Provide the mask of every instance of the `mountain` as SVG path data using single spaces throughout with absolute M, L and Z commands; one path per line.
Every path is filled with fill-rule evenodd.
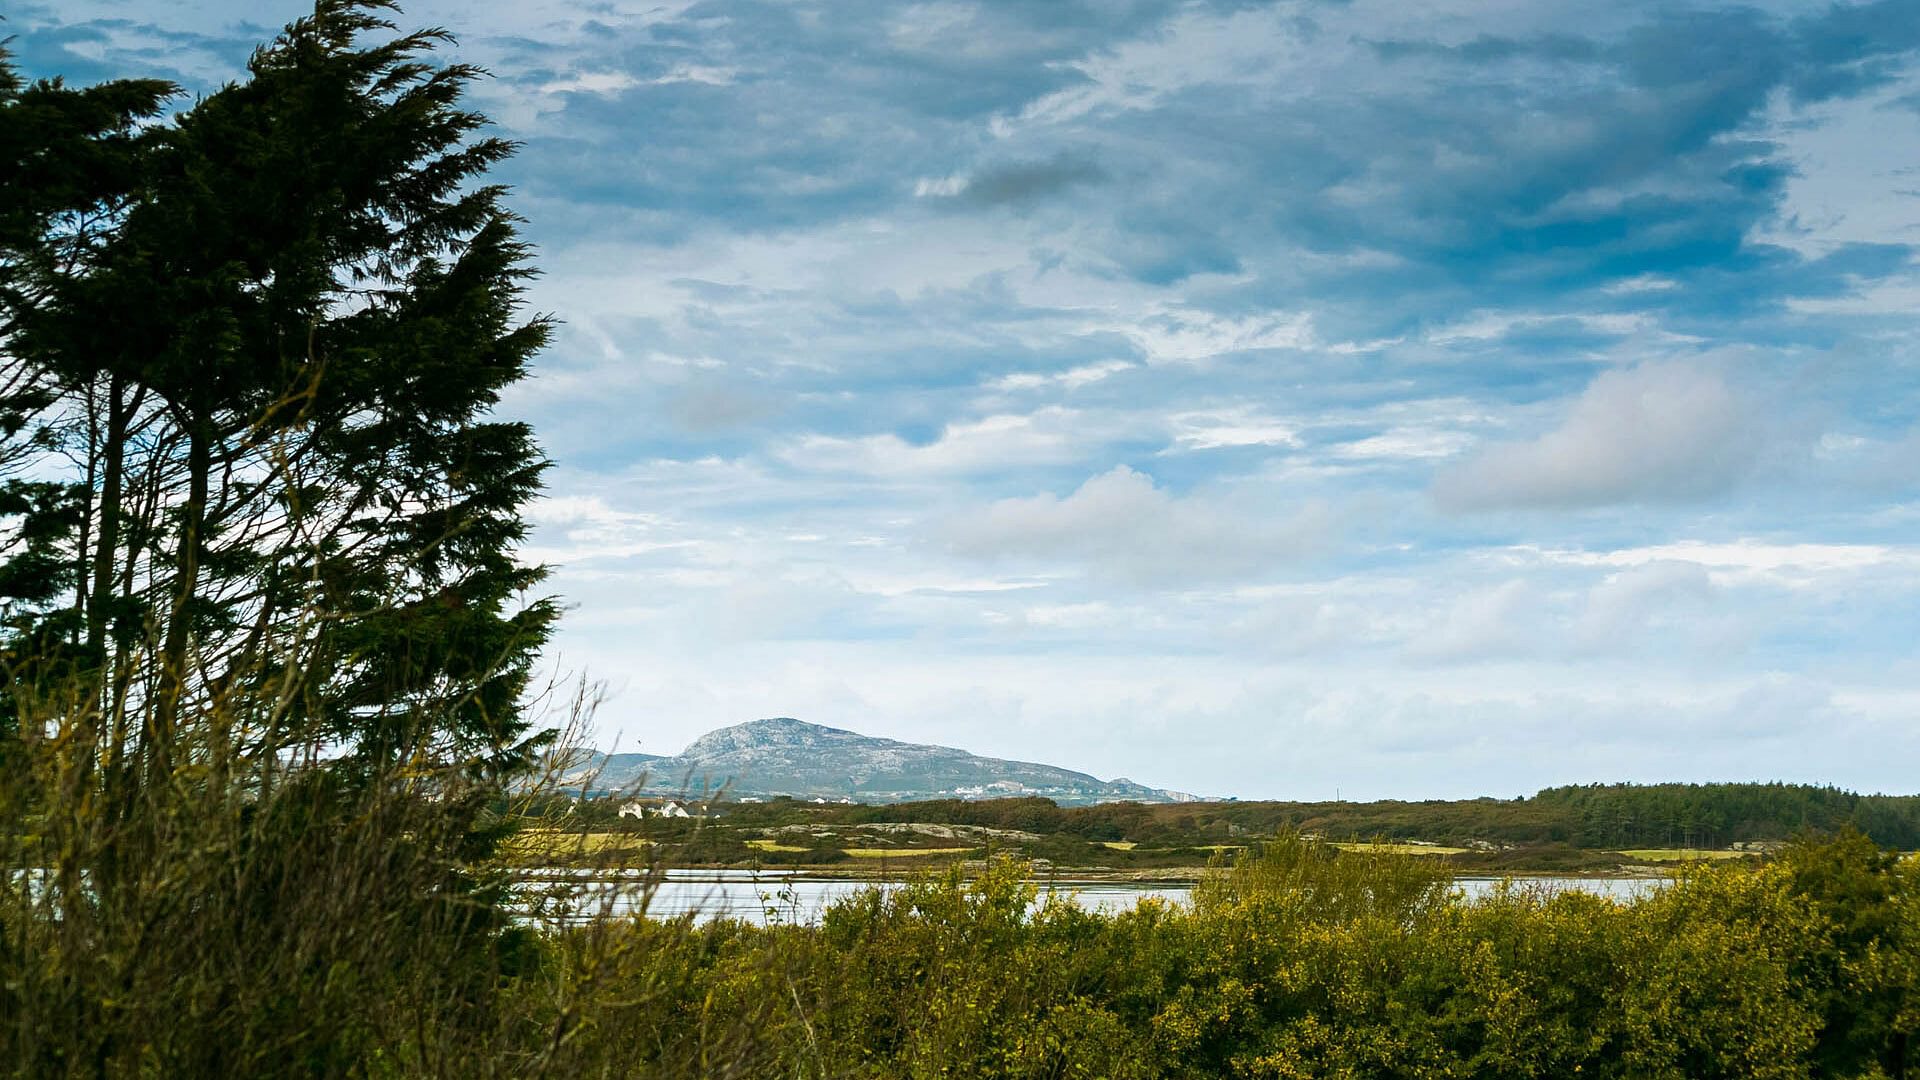
M 1110 781 L 1056 766 L 978 756 L 958 749 L 871 737 L 788 718 L 771 718 L 725 727 L 698 738 L 679 755 L 592 754 L 585 767 L 569 775 L 567 782 L 596 790 L 680 793 L 725 788 L 728 798 L 789 796 L 867 802 L 895 802 L 945 798 L 982 798 L 1039 795 L 1067 805 L 1130 800 L 1158 803 L 1196 801 L 1196 796 L 1144 786 L 1123 778 Z

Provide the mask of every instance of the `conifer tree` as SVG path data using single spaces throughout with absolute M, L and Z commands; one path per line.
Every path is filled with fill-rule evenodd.
M 71 405 L 54 371 L 18 348 L 24 333 L 56 292 L 92 272 L 131 204 L 149 137 L 141 128 L 177 91 L 164 81 L 127 79 L 76 89 L 56 78 L 24 83 L 0 41 L 0 201 L 0 522 L 0 627 L 0 739 L 16 727 L 20 689 L 44 683 L 63 667 L 61 647 L 85 601 L 74 551 L 86 545 L 86 506 L 95 476 L 51 478 L 40 466 L 73 435 L 61 423 L 72 418 Z M 74 604 L 63 604 L 63 595 L 78 589 Z
M 97 717 L 106 769 L 121 785 L 155 785 L 189 763 L 215 767 L 232 755 L 343 759 L 365 765 L 462 761 L 487 771 L 513 765 L 530 750 L 518 706 L 555 609 L 524 597 L 543 575 L 514 557 L 545 462 L 526 426 L 493 418 L 494 405 L 548 338 L 548 322 L 520 313 L 529 255 L 487 170 L 513 151 L 460 102 L 477 69 L 428 62 L 444 32 L 398 33 L 369 0 L 326 0 L 251 57 L 245 78 L 207 95 L 167 123 L 140 128 L 167 88 L 139 83 L 99 130 L 125 143 L 124 204 L 74 273 L 8 271 L 8 360 L 40 396 L 25 398 L 9 449 L 42 473 L 65 466 L 50 500 L 42 518 L 20 517 L 12 541 L 39 588 L 19 596 L 43 631 L 32 653 L 78 671 L 74 701 Z M 62 240 L 57 225 L 9 219 L 10 243 L 36 253 Z M 221 729 L 182 744 L 182 728 L 218 716 Z M 31 156 L 13 127 L 8 153 Z

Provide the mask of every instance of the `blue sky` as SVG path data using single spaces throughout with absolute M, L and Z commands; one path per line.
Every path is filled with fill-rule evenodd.
M 532 301 L 565 321 L 557 343 L 506 406 L 535 423 L 556 462 L 534 545 L 570 608 L 554 662 L 606 681 L 600 743 L 666 753 L 718 725 L 774 714 L 1239 797 L 1520 795 L 1552 783 L 1623 779 L 1790 779 L 1913 792 L 1920 737 L 1920 3 L 1467 3 L 801 2 L 554 0 L 470 4 L 411 3 L 400 21 L 453 28 L 460 58 L 492 69 L 476 100 L 525 149 L 504 171 L 545 270 Z M 299 3 L 25 0 L 6 13 L 24 66 L 77 81 L 157 73 L 202 90 L 226 80 Z

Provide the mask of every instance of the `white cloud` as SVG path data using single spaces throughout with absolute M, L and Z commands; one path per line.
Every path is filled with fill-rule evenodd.
M 577 564 L 592 560 L 623 559 L 672 549 L 697 547 L 697 542 L 671 534 L 670 523 L 658 515 L 618 510 L 597 496 L 568 495 L 544 497 L 529 505 L 525 516 L 537 529 L 534 543 L 520 550 L 519 558 L 531 564 Z
M 1662 560 L 1643 563 L 1609 576 L 1589 592 L 1585 608 L 1571 629 L 1575 648 L 1596 652 L 1616 651 L 1633 647 L 1655 621 L 1680 614 L 1697 615 L 1700 608 L 1712 602 L 1716 590 L 1706 569 L 1700 563 Z
M 663 75 L 643 80 L 625 71 L 581 71 L 541 84 L 537 89 L 543 94 L 585 93 L 603 96 L 614 96 L 640 85 L 662 86 L 688 82 L 716 86 L 730 85 L 739 73 L 737 69 L 729 67 L 680 63 Z
M 1672 501 L 1710 496 L 1729 489 L 1753 471 L 1767 445 L 1766 419 L 1756 400 L 1732 385 L 1719 369 L 1705 364 L 1673 362 L 1610 370 L 1598 376 L 1571 405 L 1561 426 L 1532 441 L 1493 445 L 1439 475 L 1432 491 L 1442 507 L 1454 510 L 1585 506 L 1638 501 Z
M 614 95 L 638 85 L 640 81 L 628 72 L 609 71 L 605 72 L 580 72 L 544 83 L 538 88 L 542 93 L 555 94 L 580 92 L 606 96 Z
M 1656 325 L 1649 316 L 1623 313 L 1550 315 L 1520 312 L 1481 311 L 1461 321 L 1438 328 L 1425 337 L 1432 344 L 1450 344 L 1492 341 L 1520 331 L 1545 328 L 1565 323 L 1598 333 L 1624 335 L 1655 331 Z M 1650 280 L 1644 276 L 1631 281 L 1643 284 L 1616 286 L 1615 290 L 1629 292 L 1662 287 L 1643 283 Z
M 972 421 L 949 424 L 936 441 L 917 446 L 892 433 L 854 438 L 810 434 L 776 452 L 780 459 L 796 467 L 816 471 L 899 476 L 964 473 L 1039 462 L 1072 460 L 1086 440 L 1073 410 L 1050 406 L 1030 414 L 999 414 Z
M 1408 641 L 1407 654 L 1414 659 L 1433 661 L 1464 661 L 1525 654 L 1536 650 L 1541 643 L 1538 628 L 1545 597 L 1535 585 L 1520 578 L 1468 594 L 1455 601 L 1430 630 Z
M 1920 569 L 1920 549 L 1885 545 L 1801 542 L 1783 543 L 1746 539 L 1721 542 L 1687 540 L 1606 551 L 1536 550 L 1538 555 L 1550 561 L 1571 565 L 1637 567 L 1665 563 L 1689 563 L 1707 568 L 1714 584 L 1768 583 L 1791 586 L 1807 585 L 1819 579 L 1883 569 Z
M 1064 125 L 1092 113 L 1151 109 L 1167 95 L 1201 84 L 1258 86 L 1271 83 L 1277 71 L 1308 61 L 1314 55 L 1284 14 L 1267 11 L 1241 12 L 1220 19 L 1195 12 L 1181 15 L 1148 36 L 1126 42 L 1069 64 L 1086 78 L 1071 87 L 1045 95 L 1024 107 L 1017 116 L 996 117 L 990 126 L 995 135 L 1008 137 L 1030 126 Z
M 1238 406 L 1229 408 L 1183 412 L 1168 418 L 1176 447 L 1185 450 L 1203 450 L 1232 447 L 1259 446 L 1298 447 L 1301 441 L 1294 426 L 1271 416 L 1253 406 Z
M 1296 559 L 1323 546 L 1332 527 L 1329 513 L 1315 505 L 1280 523 L 1269 519 L 1242 499 L 1231 503 L 1200 496 L 1178 497 L 1156 486 L 1152 477 L 1122 465 L 1090 479 L 1064 498 L 1049 494 L 998 501 L 980 512 L 946 523 L 941 532 L 953 550 L 963 556 L 986 559 L 1021 557 L 1077 563 L 1103 575 L 1140 585 L 1165 585 L 1248 576 Z
M 1315 342 L 1311 315 L 1304 313 L 1275 312 L 1266 316 L 1224 317 L 1198 310 L 1169 309 L 1149 317 L 1130 320 L 1110 327 L 1132 338 L 1151 363 L 1197 363 L 1230 352 L 1280 348 L 1307 348 Z
M 1072 390 L 1096 383 L 1137 366 L 1129 361 L 1109 360 L 1075 367 L 1063 372 L 1051 373 L 1013 373 L 994 380 L 989 384 L 993 389 L 1005 391 L 1031 390 L 1054 386 Z
M 695 83 L 712 86 L 730 86 L 739 75 L 739 69 L 727 66 L 688 64 L 679 64 L 662 76 L 648 80 L 650 85 L 670 85 L 678 83 Z
M 967 188 L 968 178 L 963 174 L 953 174 L 945 177 L 921 178 L 915 182 L 914 195 L 921 198 L 938 197 L 952 197 L 958 195 Z
M 1472 437 L 1461 431 L 1431 428 L 1401 427 L 1337 445 L 1331 450 L 1337 457 L 1393 460 L 1446 458 L 1456 455 L 1472 443 Z

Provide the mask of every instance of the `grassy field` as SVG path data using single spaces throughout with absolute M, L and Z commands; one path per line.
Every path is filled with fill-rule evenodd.
M 1137 847 L 1137 842 L 1131 841 L 1103 841 L 1101 846 L 1118 851 L 1131 851 Z
M 1465 848 L 1434 845 L 1403 843 L 1386 843 L 1334 842 L 1331 846 L 1347 851 L 1376 852 L 1388 854 L 1422 856 L 1441 856 L 1461 854 L 1469 850 Z
M 587 832 L 542 828 L 528 828 L 515 833 L 502 847 L 503 854 L 511 859 L 532 860 L 557 856 L 588 855 L 622 851 L 638 851 L 650 846 L 651 840 L 628 833 L 614 832 Z
M 899 849 L 885 848 L 851 848 L 843 849 L 846 855 L 859 859 L 870 859 L 918 857 L 959 854 L 979 850 L 972 847 L 948 847 L 944 848 Z
M 777 852 L 796 853 L 812 850 L 806 847 L 782 844 L 772 839 L 763 838 L 744 841 L 748 847 L 767 852 Z
M 1622 849 L 1619 854 L 1630 859 L 1648 862 L 1711 860 L 1740 858 L 1750 853 L 1728 850 L 1678 849 L 1666 848 Z

